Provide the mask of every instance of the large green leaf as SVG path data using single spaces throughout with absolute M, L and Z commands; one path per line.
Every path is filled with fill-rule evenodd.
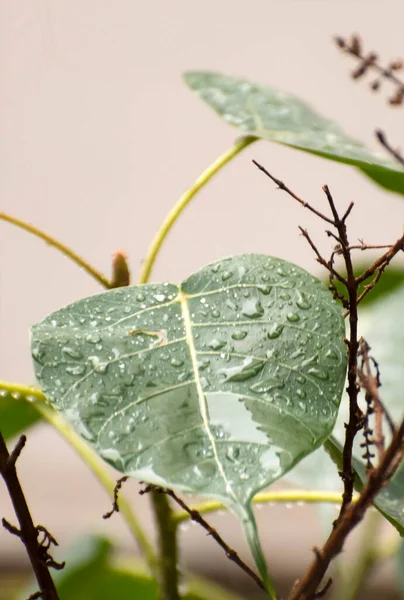
M 241 520 L 258 564 L 263 569 L 250 502 L 256 492 L 280 477 L 325 440 L 333 428 L 345 378 L 346 362 L 342 313 L 324 284 L 300 268 L 279 259 L 261 255 L 241 255 L 219 261 L 192 275 L 181 284 L 149 284 L 113 290 L 76 302 L 54 313 L 32 328 L 32 350 L 37 378 L 45 394 L 101 456 L 119 470 L 145 481 L 219 499 L 236 513 Z
M 279 91 L 269 87 L 252 83 L 246 80 L 208 71 L 191 71 L 184 74 L 185 83 L 194 91 L 227 122 L 239 128 L 242 132 L 318 155 L 328 159 L 358 167 L 368 176 L 384 188 L 404 195 L 404 171 L 397 163 L 386 158 L 382 154 L 370 151 L 357 141 L 347 136 L 337 124 L 319 115 L 308 105 L 291 94 Z
M 19 393 L 12 394 L 6 390 L 2 390 L 0 385 L 0 431 L 6 440 L 26 431 L 30 427 L 40 420 L 40 416 L 27 398 Z

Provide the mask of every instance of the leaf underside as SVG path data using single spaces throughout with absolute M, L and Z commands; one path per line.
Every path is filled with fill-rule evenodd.
M 370 151 L 359 142 L 347 136 L 337 124 L 319 115 L 308 105 L 291 94 L 241 79 L 210 71 L 190 71 L 183 74 L 186 84 L 194 91 L 220 116 L 227 122 L 235 126 L 244 133 L 299 149 L 335 161 L 355 166 L 381 186 L 391 191 L 404 194 L 404 171 L 397 163 L 386 158 L 380 153 Z
M 111 290 L 76 302 L 54 313 L 32 328 L 32 351 L 38 381 L 49 400 L 104 459 L 120 471 L 155 484 L 219 499 L 237 513 L 250 533 L 250 543 L 255 534 L 249 503 L 256 492 L 280 477 L 302 458 L 316 449 L 332 431 L 342 392 L 346 368 L 343 317 L 324 284 L 303 270 L 282 260 L 262 255 L 242 255 L 225 259 L 205 267 L 178 286 L 171 284 L 149 284 Z

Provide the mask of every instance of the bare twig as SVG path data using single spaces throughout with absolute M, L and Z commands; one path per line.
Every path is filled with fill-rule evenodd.
M 113 500 L 112 509 L 108 512 L 103 515 L 103 519 L 109 519 L 115 512 L 119 512 L 119 508 L 118 501 L 119 492 L 122 486 L 129 478 L 129 476 L 124 476 L 117 480 L 114 490 L 113 495 Z
M 404 166 L 404 158 L 399 150 L 392 147 L 388 141 L 385 134 L 382 130 L 376 130 L 375 134 L 377 138 L 383 147 L 395 158 L 397 162 L 403 166 Z
M 203 527 L 225 552 L 226 556 L 245 572 L 250 577 L 253 579 L 260 589 L 265 590 L 265 586 L 259 577 L 244 563 L 235 550 L 230 547 L 221 537 L 215 529 L 201 516 L 199 512 L 188 507 L 184 501 L 175 494 L 172 490 L 158 487 L 151 485 L 149 485 L 139 493 L 146 493 L 153 490 L 167 495 L 173 499 L 181 508 L 189 514 L 191 519 Z
M 6 530 L 20 538 L 24 544 L 39 586 L 39 591 L 36 597 L 41 597 L 45 600 L 58 600 L 58 595 L 48 567 L 63 568 L 64 563 L 60 564 L 53 560 L 49 553 L 50 544 L 58 545 L 56 541 L 43 526 L 35 527 L 22 489 L 17 474 L 15 464 L 26 442 L 26 436 L 21 436 L 13 451 L 9 453 L 3 437 L 0 432 L 0 471 L 8 490 L 19 524 L 19 529 L 3 519 L 2 523 Z M 37 537 L 42 533 L 44 537 L 41 542 Z
M 341 512 L 339 518 L 341 518 L 346 508 L 352 500 L 354 477 L 354 472 L 352 466 L 352 455 L 354 438 L 363 423 L 362 414 L 357 401 L 358 396 L 357 375 L 357 362 L 358 346 L 357 331 L 358 315 L 357 311 L 358 281 L 355 277 L 350 252 L 350 246 L 347 233 L 346 220 L 353 208 L 352 202 L 341 218 L 335 205 L 332 195 L 327 185 L 322 186 L 332 214 L 332 219 L 316 210 L 290 190 L 284 183 L 270 174 L 264 167 L 253 161 L 255 165 L 283 190 L 305 207 L 335 228 L 337 234 L 327 230 L 327 235 L 331 236 L 338 242 L 344 261 L 347 275 L 345 279 L 333 269 L 333 259 L 326 261 L 319 252 L 306 231 L 300 227 L 302 233 L 309 243 L 316 255 L 318 260 L 330 273 L 330 287 L 335 290 L 332 280 L 335 277 L 345 285 L 347 292 L 348 298 L 344 305 L 349 311 L 350 337 L 347 341 L 348 349 L 348 385 L 347 390 L 349 398 L 349 421 L 347 425 L 343 453 L 343 469 L 340 474 L 344 484 L 344 492 L 342 498 Z
M 379 91 L 383 79 L 388 81 L 394 86 L 395 90 L 394 94 L 387 100 L 391 106 L 397 106 L 402 104 L 404 97 L 404 83 L 395 73 L 404 67 L 402 60 L 391 60 L 387 67 L 382 67 L 378 61 L 378 55 L 374 52 L 364 53 L 361 40 L 358 35 L 353 35 L 349 41 L 339 35 L 335 39 L 336 44 L 342 51 L 358 60 L 358 65 L 351 74 L 354 79 L 358 79 L 362 77 L 370 71 L 376 72 L 377 76 L 376 80 L 372 81 L 370 86 L 373 91 Z
M 345 539 L 353 528 L 362 520 L 365 513 L 374 500 L 377 494 L 388 482 L 394 474 L 403 457 L 404 449 L 403 441 L 404 435 L 404 419 L 399 428 L 395 433 L 391 442 L 384 454 L 382 459 L 377 468 L 369 472 L 368 479 L 360 494 L 358 501 L 349 505 L 342 516 L 337 522 L 322 550 L 315 553 L 315 557 L 304 577 L 292 591 L 289 600 L 308 600 L 313 598 L 321 582 L 332 559 L 341 552 Z
M 369 377 L 370 360 L 361 345 L 362 359 L 361 366 L 366 369 L 358 373 L 358 357 L 359 345 L 357 329 L 358 321 L 357 304 L 373 287 L 390 261 L 404 246 L 404 236 L 392 245 L 382 246 L 388 248 L 385 254 L 381 257 L 359 277 L 355 277 L 350 251 L 357 249 L 368 249 L 367 245 L 360 241 L 360 246 L 350 245 L 347 232 L 346 220 L 352 209 L 352 202 L 341 218 L 338 212 L 328 186 L 323 187 L 333 218 L 329 218 L 315 210 L 265 169 L 255 163 L 267 176 L 292 197 L 324 221 L 332 224 L 337 233 L 326 230 L 327 235 L 336 240 L 337 246 L 334 250 L 329 261 L 323 258 L 306 230 L 300 227 L 300 231 L 310 245 L 316 256 L 317 261 L 328 270 L 330 277 L 330 289 L 348 310 L 350 329 L 349 338 L 346 342 L 348 347 L 348 374 L 349 420 L 345 427 L 345 439 L 342 458 L 343 466 L 341 474 L 344 484 L 340 514 L 334 524 L 333 530 L 323 548 L 314 550 L 315 559 L 301 582 L 297 582 L 292 591 L 289 600 L 310 600 L 323 596 L 329 583 L 321 591 L 317 591 L 332 559 L 341 551 L 346 537 L 361 519 L 379 491 L 389 480 L 401 461 L 404 451 L 403 445 L 404 421 L 399 431 L 394 431 L 393 440 L 386 451 L 382 450 L 379 421 L 376 426 L 376 437 L 379 436 L 380 460 L 377 469 L 373 468 L 371 461 L 373 457 L 370 447 L 373 443 L 372 432 L 368 422 L 368 417 L 378 404 L 380 414 L 387 416 L 378 394 L 379 377 L 377 372 L 376 379 Z M 353 443 L 356 435 L 365 423 L 366 427 L 364 444 L 369 476 L 368 480 L 361 493 L 361 503 L 359 507 L 353 505 L 352 501 L 354 474 L 352 463 Z M 358 404 L 359 381 L 366 390 L 368 406 L 367 416 L 363 415 Z M 334 258 L 337 253 L 343 256 L 347 276 L 342 277 L 334 268 Z M 343 297 L 335 287 L 334 279 L 338 280 L 345 286 L 348 298 Z M 359 285 L 371 277 L 375 277 L 365 288 L 362 294 L 358 296 Z

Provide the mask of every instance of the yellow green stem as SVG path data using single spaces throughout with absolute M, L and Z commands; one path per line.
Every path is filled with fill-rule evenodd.
M 27 223 L 21 220 L 11 216 L 3 212 L 0 212 L 0 220 L 2 220 L 12 224 L 32 234 L 41 239 L 58 250 L 82 268 L 102 285 L 108 289 L 111 287 L 110 282 L 103 274 L 98 271 L 72 250 L 54 238 L 34 226 Z
M 149 279 L 154 264 L 158 253 L 162 244 L 175 222 L 195 195 L 216 173 L 244 149 L 259 138 L 251 136 L 247 136 L 237 140 L 233 147 L 222 155 L 211 165 L 205 170 L 195 182 L 180 198 L 169 213 L 153 240 L 143 264 L 139 280 L 140 284 L 146 283 Z
M 306 504 L 313 503 L 330 503 L 341 504 L 341 493 L 337 492 L 321 491 L 291 490 L 281 490 L 283 491 L 265 492 L 259 493 L 253 498 L 253 503 L 258 505 L 272 503 L 293 503 L 302 502 Z M 201 514 L 206 514 L 222 510 L 226 510 L 226 507 L 217 501 L 207 501 L 190 507 Z M 179 524 L 190 519 L 190 515 L 185 511 L 181 511 L 174 512 L 173 519 Z M 356 501 L 358 495 L 354 495 L 353 501 Z
M 77 453 L 94 474 L 111 498 L 114 496 L 115 482 L 106 472 L 97 456 L 86 443 L 76 434 L 71 426 L 53 409 L 47 404 L 45 396 L 39 389 L 17 384 L 0 381 L 0 391 L 5 391 L 29 401 L 42 417 L 55 428 Z M 132 510 L 128 501 L 121 492 L 119 498 L 119 508 L 139 547 L 152 574 L 157 576 L 157 561 L 154 550 L 140 524 Z

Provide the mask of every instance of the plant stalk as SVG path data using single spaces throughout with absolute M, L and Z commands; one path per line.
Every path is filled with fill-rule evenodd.
M 206 169 L 198 178 L 195 182 L 180 198 L 169 213 L 160 228 L 150 246 L 142 267 L 138 283 L 143 284 L 148 282 L 153 267 L 158 253 L 164 241 L 175 222 L 199 190 L 204 187 L 215 174 L 219 171 L 237 155 L 248 146 L 257 140 L 258 138 L 251 136 L 245 136 L 237 140 L 232 148 L 227 151 Z
M 109 280 L 101 273 L 93 267 L 86 261 L 72 250 L 51 236 L 36 227 L 3 212 L 0 212 L 0 219 L 16 226 L 30 233 L 46 242 L 48 245 L 52 246 L 69 258 L 101 284 L 108 289 L 111 287 Z
M 272 503 L 297 503 L 301 502 L 305 504 L 328 503 L 341 505 L 341 492 L 322 491 L 292 490 L 282 490 L 280 491 L 258 493 L 253 499 L 253 504 L 262 505 Z M 190 507 L 200 514 L 207 514 L 222 510 L 228 509 L 218 501 L 213 500 L 204 502 Z M 190 519 L 190 515 L 186 511 L 180 510 L 174 513 L 172 518 L 178 525 Z M 356 493 L 353 498 L 354 503 L 357 500 L 358 496 Z
M 172 518 L 172 509 L 166 496 L 157 490 L 150 491 L 151 497 L 151 502 L 154 512 L 158 536 L 159 558 L 159 567 L 157 575 L 157 579 L 159 586 L 159 596 L 160 600 L 180 600 L 179 589 L 178 556 L 177 529 L 177 525 Z

